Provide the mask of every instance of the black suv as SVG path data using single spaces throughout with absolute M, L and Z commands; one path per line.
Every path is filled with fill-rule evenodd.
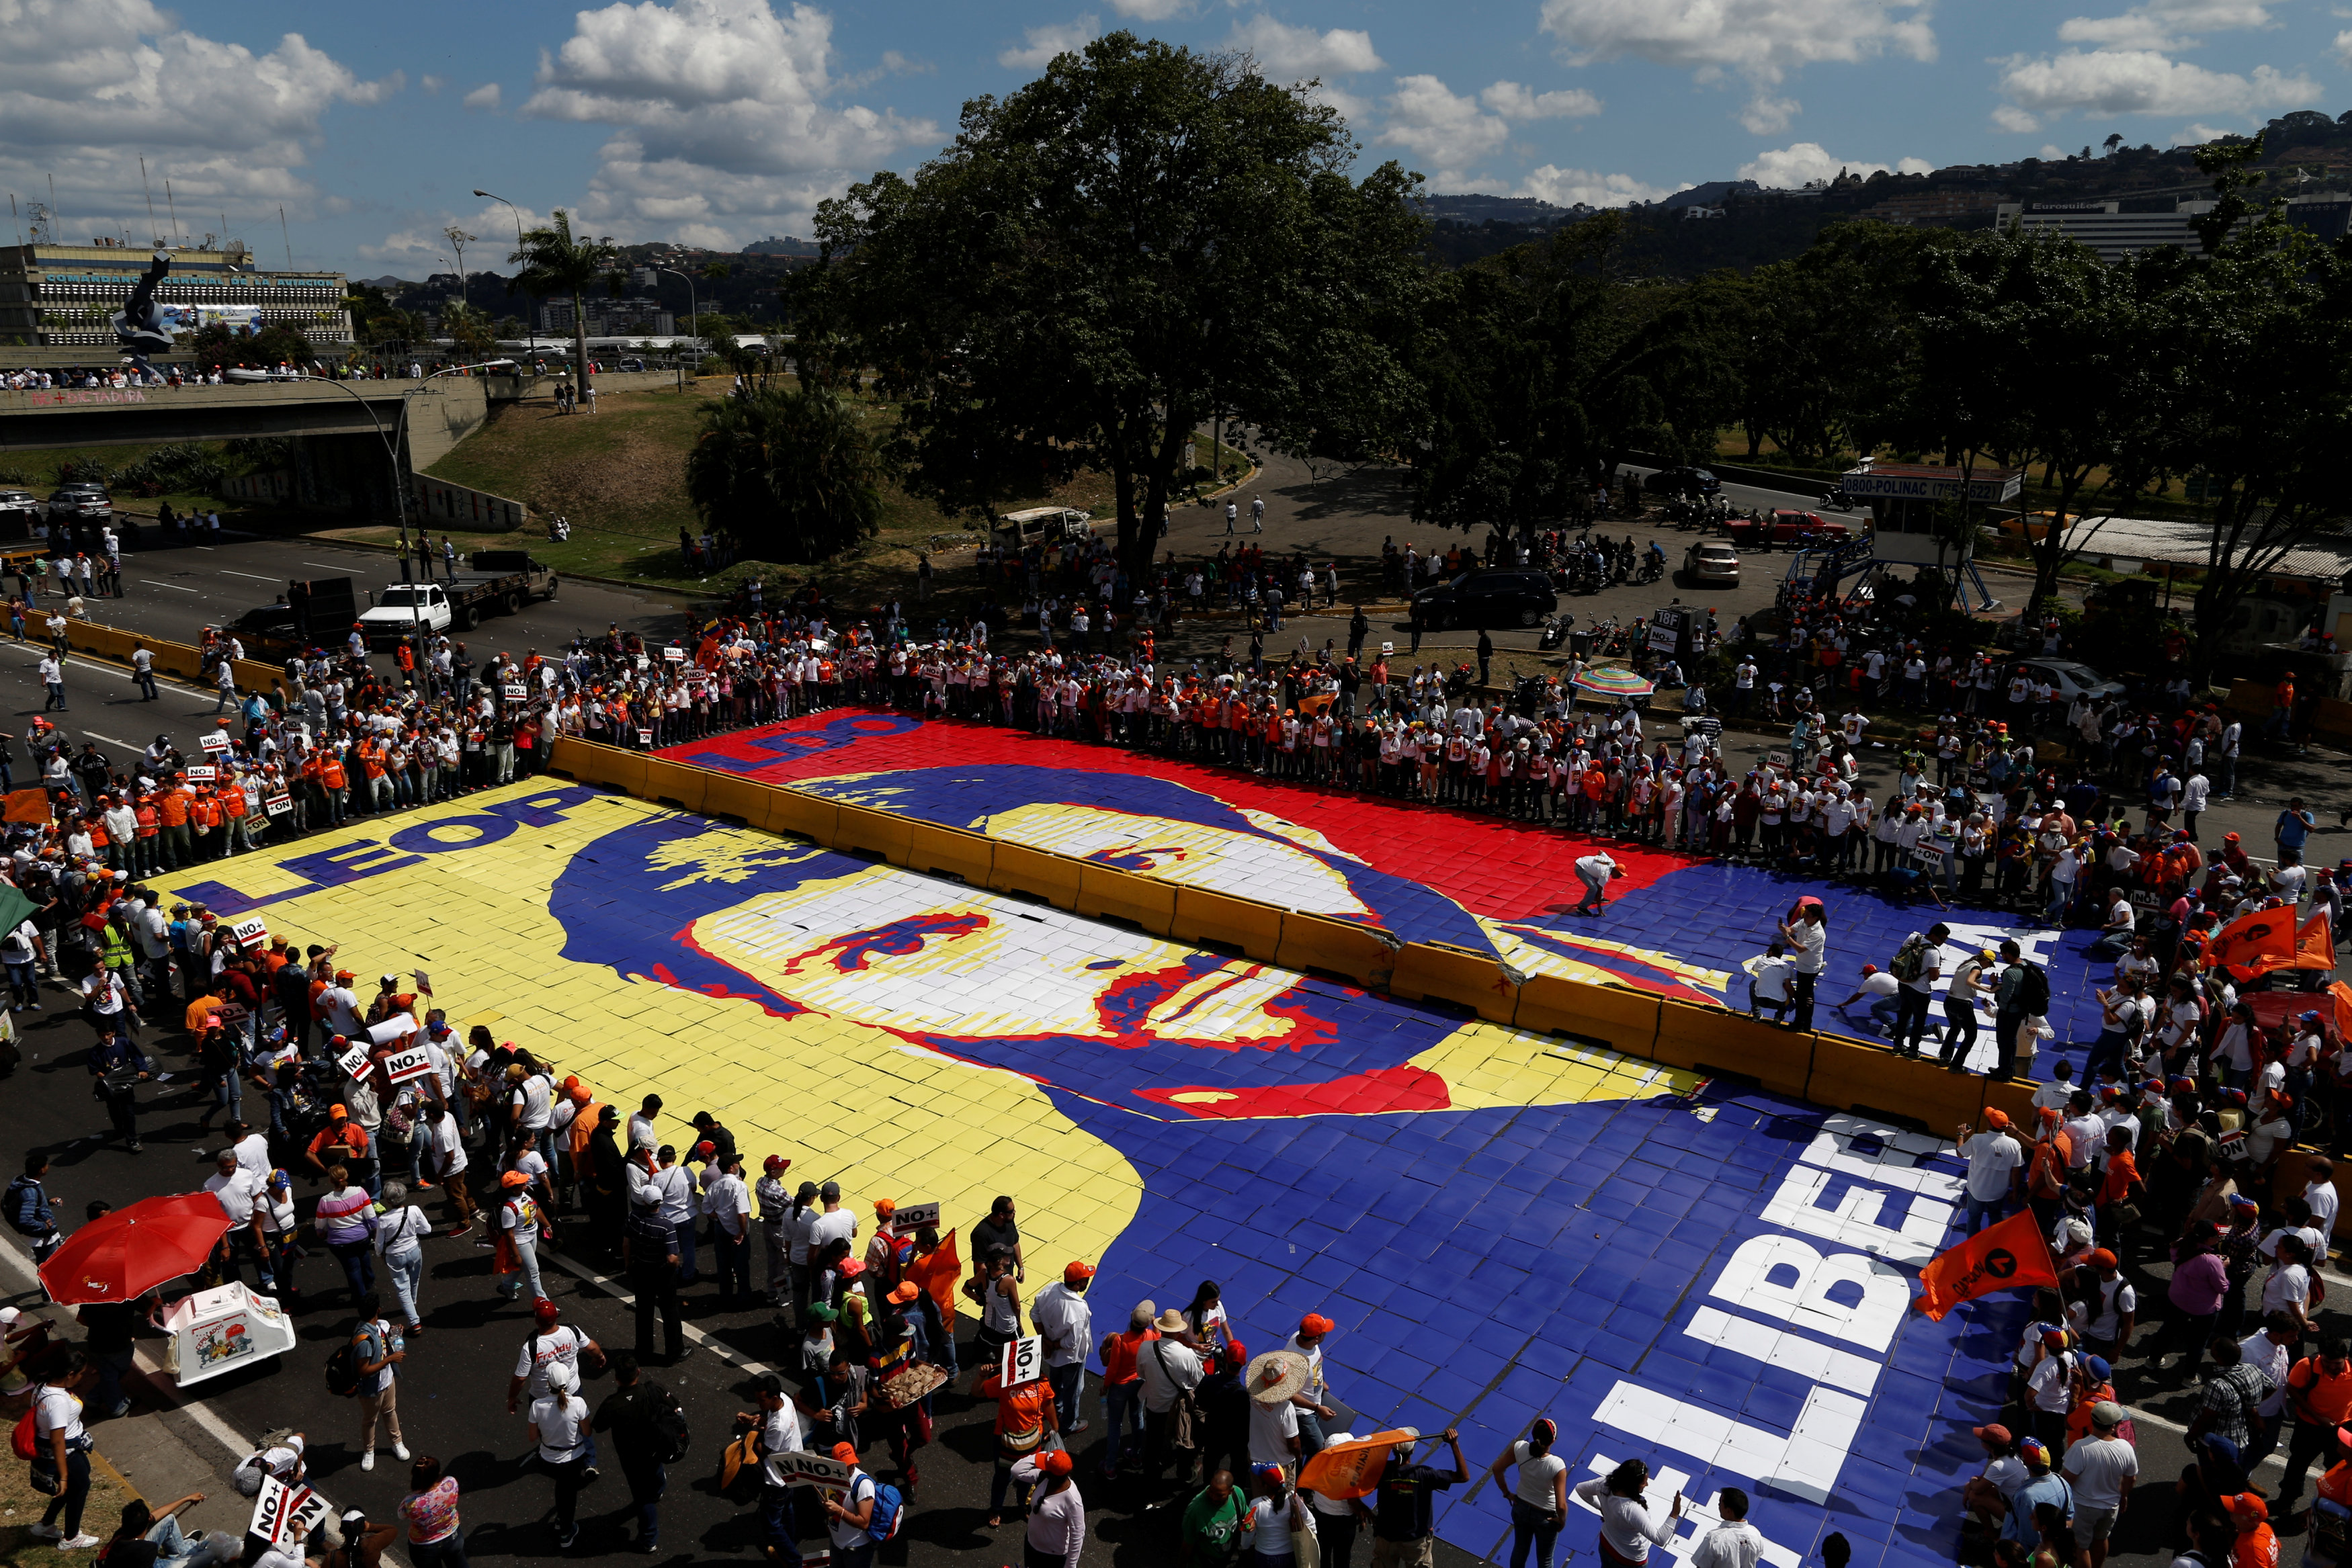
M 1472 568 L 1449 581 L 1419 591 L 1412 600 L 1425 627 L 1532 627 L 1556 610 L 1559 601 L 1546 573 L 1537 569 L 1499 568 Z
M 1682 466 L 1660 470 L 1651 475 L 1643 483 L 1643 488 L 1648 492 L 1692 498 L 1717 494 L 1722 488 L 1720 480 L 1709 470 L 1693 466 Z

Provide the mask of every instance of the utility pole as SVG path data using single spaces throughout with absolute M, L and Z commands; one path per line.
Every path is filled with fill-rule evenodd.
M 278 208 L 281 219 L 281 235 L 284 241 L 287 256 L 287 266 L 289 272 L 293 270 L 294 265 L 290 248 L 290 231 L 288 226 L 282 203 Z
M 184 236 L 177 221 L 175 204 L 170 181 L 166 176 L 167 208 L 172 223 L 172 238 L 173 246 L 177 246 Z

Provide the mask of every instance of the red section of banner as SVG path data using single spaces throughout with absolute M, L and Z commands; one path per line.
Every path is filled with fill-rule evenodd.
M 857 737 L 849 744 L 788 756 L 751 744 L 766 736 L 835 727 L 878 710 L 839 709 L 667 748 L 661 755 L 684 761 L 712 753 L 758 766 L 746 775 L 774 782 L 910 769 L 1003 763 L 1095 774 L 1121 773 L 1173 781 L 1236 808 L 1262 811 L 1315 831 L 1338 849 L 1391 874 L 1412 878 L 1486 918 L 1520 921 L 1542 918 L 1581 894 L 1572 862 L 1601 846 L 1626 870 L 1612 896 L 1633 892 L 1694 862 L 1690 857 L 1613 838 L 1599 840 L 1502 819 L 1357 793 L 1270 783 L 1246 772 L 958 720 L 932 720 L 895 732 Z

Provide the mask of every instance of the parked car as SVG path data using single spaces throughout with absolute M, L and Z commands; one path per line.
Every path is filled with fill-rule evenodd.
M 1739 580 L 1739 559 L 1734 547 L 1726 540 L 1706 539 L 1695 543 L 1686 550 L 1679 579 L 1680 586 L 1736 586 Z
M 1735 515 L 1724 524 L 1726 537 L 1735 545 L 1755 545 L 1765 541 L 1775 546 L 1845 540 L 1852 533 L 1846 523 L 1823 518 L 1819 513 L 1779 508 L 1768 514 L 1761 525 L 1742 515 Z
M 1533 627 L 1558 610 L 1558 598 L 1547 574 L 1539 570 L 1513 568 L 1474 568 L 1447 581 L 1417 592 L 1412 601 L 1426 627 Z
M 1721 491 L 1721 482 L 1711 471 L 1699 467 L 1686 465 L 1659 470 L 1647 476 L 1643 487 L 1646 492 L 1687 497 L 1711 496 Z
M 42 514 L 42 504 L 33 491 L 15 488 L 0 488 L 0 538 L 29 538 L 34 525 Z
M 630 358 L 620 361 L 617 369 L 623 372 L 644 372 L 646 368 L 646 361 L 639 358 Z
M 1074 508 L 1047 507 L 1032 508 L 1002 516 L 994 528 L 998 544 L 1009 549 L 1021 549 L 1031 545 L 1061 543 L 1087 538 L 1093 530 L 1089 513 Z
M 103 522 L 111 516 L 111 499 L 103 486 L 93 482 L 75 482 L 61 486 L 52 493 L 47 504 L 48 516 L 54 519 L 81 518 L 95 522 Z
M 2037 681 L 2048 679 L 2055 689 L 2060 702 L 2071 705 L 2078 695 L 2089 695 L 2094 700 L 2124 695 L 2126 688 L 2122 683 L 2107 677 L 2095 668 L 2077 662 L 2038 658 L 2021 661 L 2027 673 Z

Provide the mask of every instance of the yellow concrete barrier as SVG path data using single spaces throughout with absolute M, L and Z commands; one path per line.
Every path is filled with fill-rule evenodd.
M 645 792 L 656 801 L 672 804 L 687 811 L 698 812 L 702 810 L 709 777 L 705 770 L 648 755 Z
M 910 821 L 907 867 L 917 872 L 953 876 L 974 887 L 987 887 L 993 857 L 994 841 L 980 834 Z
M 1511 1021 L 1521 1030 L 1600 1040 L 1619 1052 L 1648 1059 L 1654 1054 L 1660 1024 L 1662 999 L 1651 993 L 1586 984 L 1554 976 L 1531 976 L 1519 987 L 1517 1011 Z
M 1391 982 L 1398 943 L 1380 929 L 1290 910 L 1284 914 L 1281 936 L 1274 961 L 1286 967 L 1338 977 L 1369 988 L 1384 988 Z
M 999 841 L 992 854 L 988 885 L 1000 892 L 1029 894 L 1064 910 L 1074 909 L 1077 895 L 1079 862 L 1024 846 Z
M 874 857 L 896 865 L 906 866 L 909 859 L 912 823 L 906 816 L 869 807 L 845 803 L 840 806 L 832 846 L 838 850 Z
M 1193 887 L 1176 887 L 1169 936 L 1179 942 L 1237 948 L 1257 962 L 1275 963 L 1280 944 L 1285 912 L 1275 905 Z
M 1495 957 L 1445 944 L 1407 943 L 1395 954 L 1390 988 L 1397 995 L 1414 1001 L 1433 998 L 1465 1006 L 1490 1021 L 1510 1025 L 1516 1019 L 1520 988 L 1506 977 Z
M 732 819 L 749 825 L 759 824 L 767 811 L 771 790 L 751 780 L 716 770 L 702 770 L 705 779 L 702 811 L 709 815 Z
M 763 785 L 759 787 L 766 798 L 761 816 L 750 820 L 764 831 L 794 835 L 830 848 L 835 841 L 840 805 L 835 801 L 803 792 Z
M 1928 1060 L 1901 1059 L 1890 1049 L 1867 1042 L 1823 1035 L 1813 1045 L 1811 1071 L 1801 1097 L 1833 1109 L 1886 1113 L 1915 1118 L 1932 1134 L 1949 1138 L 1958 1123 L 1979 1123 L 1985 1081 L 1974 1075 L 1953 1074 Z
M 1682 1002 L 1664 1002 L 1653 1059 L 1668 1066 L 1737 1073 L 1752 1078 L 1768 1090 L 1801 1100 L 1811 1067 L 1813 1037 L 1763 1023 L 1740 1013 L 1706 1009 Z
M 2011 1118 L 2012 1124 L 2021 1129 L 2031 1138 L 2036 1124 L 2036 1110 L 2031 1098 L 2038 1084 L 2032 1081 L 2013 1080 L 2006 1083 L 1971 1075 L 1969 1081 L 1977 1086 L 1979 1098 L 1979 1114 L 1972 1121 L 1980 1121 L 1982 1109 L 2000 1109 Z M 1938 1126 L 1930 1122 L 1927 1129 L 1937 1135 L 1949 1137 L 1950 1126 Z
M 1087 918 L 1108 918 L 1129 923 L 1154 936 L 1167 936 L 1173 925 L 1177 889 L 1168 883 L 1111 867 L 1081 862 L 1074 912 Z

